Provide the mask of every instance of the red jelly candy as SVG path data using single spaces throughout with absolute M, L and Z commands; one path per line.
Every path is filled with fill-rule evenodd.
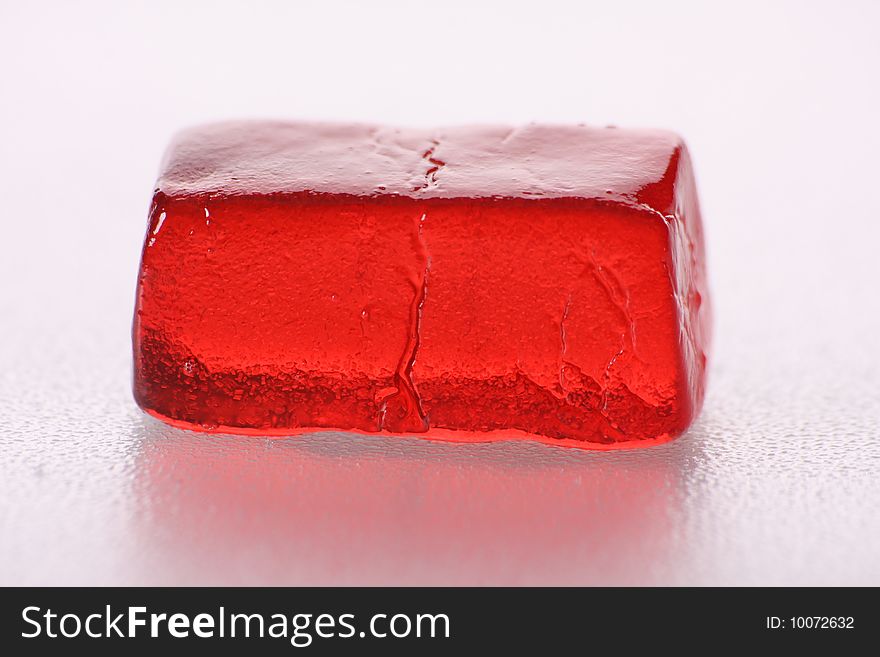
M 516 129 L 488 127 L 419 131 L 352 125 L 240 122 L 196 128 L 181 135 L 169 149 L 155 192 L 141 263 L 134 327 L 134 396 L 143 409 L 174 424 L 200 430 L 283 435 L 317 428 L 412 433 L 455 440 L 526 437 L 564 445 L 600 448 L 654 444 L 681 434 L 697 413 L 703 396 L 708 335 L 708 315 L 701 222 L 690 160 L 680 138 L 664 132 L 531 125 Z

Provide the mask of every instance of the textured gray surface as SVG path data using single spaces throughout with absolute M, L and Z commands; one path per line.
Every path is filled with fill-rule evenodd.
M 273 70 L 244 78 L 248 57 L 268 61 L 316 44 L 281 38 L 285 19 L 172 12 L 172 5 L 114 12 L 113 30 L 101 32 L 87 10 L 57 8 L 47 20 L 20 7 L 4 9 L 0 57 L 21 64 L 3 71 L 3 83 L 17 101 L 0 106 L 2 229 L 0 253 L 0 584 L 662 583 L 683 584 L 880 584 L 880 300 L 879 225 L 875 203 L 878 97 L 867 81 L 880 56 L 872 31 L 880 8 L 853 2 L 839 13 L 775 5 L 721 20 L 696 5 L 570 21 L 594 38 L 575 41 L 559 23 L 559 54 L 590 62 L 616 47 L 614 27 L 626 24 L 642 55 L 617 59 L 616 78 L 600 68 L 578 69 L 578 79 L 604 91 L 601 100 L 563 85 L 572 68 L 548 69 L 543 94 L 478 94 L 487 75 L 506 83 L 507 68 L 535 73 L 506 40 L 494 37 L 511 61 L 467 71 L 485 43 L 463 26 L 457 54 L 434 72 L 434 89 L 364 96 L 358 115 L 340 112 L 334 84 L 320 92 L 320 80 L 342 76 L 352 63 L 330 57 L 318 73 L 302 73 L 310 101 L 268 84 Z M 274 113 L 396 122 L 547 119 L 573 122 L 589 115 L 626 124 L 675 127 L 688 137 L 695 159 L 707 223 L 717 320 L 709 395 L 703 415 L 691 432 L 671 444 L 633 452 L 592 453 L 519 443 L 460 445 L 331 434 L 272 441 L 195 435 L 166 427 L 140 414 L 130 399 L 128 334 L 137 258 L 152 178 L 169 132 L 193 120 Z M 236 72 L 244 93 L 226 99 L 191 90 L 191 74 L 204 64 L 202 45 L 243 23 L 270 31 L 240 50 L 218 54 L 218 68 L 202 72 L 210 87 Z M 343 26 L 343 35 L 370 65 L 402 78 L 423 64 L 396 60 L 399 47 L 371 51 Z M 654 33 L 689 23 L 706 28 L 685 45 L 655 48 Z M 686 62 L 691 81 L 658 106 L 637 101 L 667 86 Z M 524 38 L 550 19 L 512 12 L 507 29 Z M 629 84 L 650 51 L 654 74 L 641 90 Z M 168 30 L 161 50 L 147 36 Z M 744 51 L 728 40 L 745 35 L 751 47 Z M 470 94 L 467 106 L 453 102 L 456 92 Z M 485 29 L 492 16 L 473 16 Z

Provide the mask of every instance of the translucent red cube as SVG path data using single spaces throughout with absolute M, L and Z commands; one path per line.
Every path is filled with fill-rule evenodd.
M 496 127 L 413 130 L 334 124 L 235 122 L 196 128 L 181 134 L 169 148 L 155 192 L 141 262 L 134 326 L 134 395 L 141 408 L 171 423 L 196 430 L 275 435 L 322 429 L 414 434 L 465 441 L 527 437 L 551 443 L 600 449 L 655 444 L 679 435 L 698 413 L 704 393 L 709 323 L 701 220 L 690 160 L 681 138 L 667 132 L 531 125 L 515 129 Z

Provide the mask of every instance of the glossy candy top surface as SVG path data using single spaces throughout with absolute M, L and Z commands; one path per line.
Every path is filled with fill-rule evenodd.
M 552 126 L 531 124 L 516 128 L 501 126 L 476 126 L 432 130 L 379 127 L 366 125 L 243 121 L 211 124 L 182 132 L 169 150 L 157 187 L 167 195 L 241 195 L 309 192 L 361 196 L 393 195 L 416 198 L 589 198 L 647 203 L 663 213 L 669 210 L 672 188 L 656 189 L 669 174 L 682 140 L 671 132 L 576 126 Z

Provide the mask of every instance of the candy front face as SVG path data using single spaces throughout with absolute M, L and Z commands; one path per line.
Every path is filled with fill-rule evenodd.
M 195 429 L 283 435 L 320 428 L 419 434 L 454 440 L 526 437 L 567 445 L 600 448 L 654 444 L 683 432 L 699 409 L 703 393 L 708 324 L 700 219 L 689 161 L 682 143 L 673 135 L 578 127 L 470 128 L 426 132 L 318 124 L 232 123 L 189 131 L 171 147 L 155 194 L 143 255 L 134 327 L 135 397 L 144 409 L 168 421 Z

